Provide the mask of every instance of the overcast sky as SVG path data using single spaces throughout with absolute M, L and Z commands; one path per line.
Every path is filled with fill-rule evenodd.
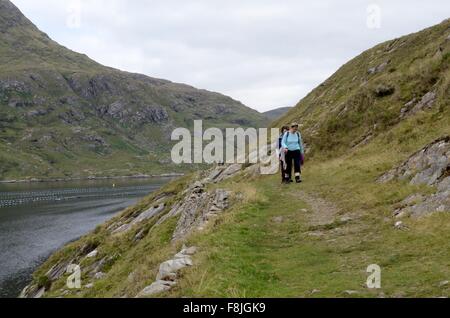
M 102 0 L 12 0 L 16 5 L 42 30 L 59 43 L 73 50 L 83 53 L 103 64 L 124 70 L 184 83 L 225 94 L 261 111 L 279 107 L 295 105 L 299 100 L 338 69 L 345 62 L 378 43 L 434 25 L 450 17 L 450 0 L 388 0 L 376 1 L 354 0 L 285 0 Z

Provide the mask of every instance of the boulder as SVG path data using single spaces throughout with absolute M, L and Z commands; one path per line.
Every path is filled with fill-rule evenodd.
M 187 256 L 193 256 L 197 251 L 197 247 L 194 246 L 189 248 L 184 247 L 182 251 L 175 255 L 175 259 L 181 259 L 186 257 Z
M 192 258 L 191 260 L 190 256 L 185 255 L 184 257 L 180 258 L 176 258 L 165 262 L 160 265 L 159 271 L 156 279 L 159 280 L 175 280 L 177 276 L 177 272 L 182 269 L 186 267 L 191 266 L 193 265 Z
M 162 293 L 171 289 L 176 283 L 171 281 L 159 280 L 158 280 L 146 287 L 138 294 L 138 297 L 147 297 L 156 295 Z

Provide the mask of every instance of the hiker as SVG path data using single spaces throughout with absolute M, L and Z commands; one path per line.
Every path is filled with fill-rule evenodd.
M 281 129 L 281 133 L 279 137 L 279 143 L 278 147 L 279 153 L 279 157 L 281 169 L 281 177 L 283 183 L 285 179 L 286 170 L 287 170 L 286 154 L 284 151 L 282 143 L 283 136 L 290 130 L 289 126 L 283 126 Z
M 293 182 L 292 177 L 292 164 L 294 161 L 294 167 L 295 177 L 296 183 L 302 183 L 301 174 L 301 166 L 304 160 L 304 148 L 302 138 L 300 132 L 298 131 L 299 125 L 298 123 L 293 123 L 290 127 L 289 131 L 285 133 L 282 139 L 282 145 L 286 160 L 287 165 L 284 178 L 284 183 L 289 183 Z

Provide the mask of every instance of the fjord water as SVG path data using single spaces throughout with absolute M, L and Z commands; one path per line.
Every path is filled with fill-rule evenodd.
M 82 181 L 57 183 L 5 184 L 0 184 L 0 297 L 17 297 L 22 289 L 29 283 L 33 271 L 48 258 L 51 253 L 92 230 L 98 225 L 106 221 L 119 212 L 131 205 L 135 204 L 138 200 L 159 188 L 170 180 L 169 178 L 153 178 L 151 179 L 133 179 Z

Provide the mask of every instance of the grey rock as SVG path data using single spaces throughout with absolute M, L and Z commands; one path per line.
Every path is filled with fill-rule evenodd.
M 211 172 L 207 178 L 207 180 L 211 181 L 212 182 L 214 181 L 221 175 L 225 168 L 223 167 L 217 167 Z
M 94 279 L 99 280 L 103 278 L 104 278 L 105 274 L 102 272 L 97 272 L 96 274 L 95 272 Z
M 37 285 L 29 285 L 24 288 L 19 296 L 19 298 L 42 298 L 44 295 L 46 291 L 45 287 L 41 287 L 40 289 Z
M 401 118 L 408 117 L 406 116 L 411 116 L 423 110 L 431 108 L 433 106 L 437 96 L 435 92 L 429 92 L 423 96 L 420 101 L 416 104 L 416 100 L 415 98 L 404 106 L 401 111 Z
M 184 247 L 179 253 L 175 255 L 175 259 L 180 258 L 185 258 L 187 256 L 192 256 L 196 254 L 197 252 L 197 247 L 193 246 L 188 248 Z
M 136 225 L 134 224 L 140 223 L 144 221 L 152 218 L 162 212 L 165 208 L 165 204 L 163 203 L 156 206 L 153 206 L 144 212 L 143 212 L 136 217 L 131 223 L 131 225 Z
M 402 207 L 395 211 L 395 216 L 402 216 L 409 215 L 415 217 L 420 217 L 435 212 L 450 212 L 450 136 L 446 136 L 435 141 L 414 154 L 400 166 L 391 170 L 379 178 L 378 182 L 388 182 L 394 180 L 409 180 L 411 184 L 418 185 L 422 184 L 437 187 L 437 192 L 427 197 L 419 195 L 414 195 L 407 198 L 402 202 Z
M 73 258 L 72 260 L 64 261 L 61 262 L 56 264 L 47 271 L 46 275 L 50 281 L 54 281 L 57 280 L 65 274 L 67 270 L 68 266 L 74 262 Z
M 173 240 L 181 239 L 191 232 L 193 228 L 197 226 L 200 223 L 203 213 L 207 211 L 210 204 L 210 197 L 208 193 L 201 193 L 188 196 L 178 209 L 176 213 L 181 215 L 178 221 L 177 226 L 173 234 Z
M 159 270 L 156 280 L 174 280 L 177 276 L 177 272 L 182 269 L 193 265 L 192 259 L 188 256 L 187 255 L 182 258 L 178 258 L 171 260 L 169 260 L 161 264 Z
M 385 70 L 389 63 L 388 60 L 387 62 L 383 62 L 383 63 L 375 67 L 369 68 L 368 70 L 368 74 L 370 75 L 374 74 L 379 73 Z
M 232 164 L 226 168 L 218 178 L 216 178 L 215 182 L 219 182 L 230 178 L 242 171 L 243 165 L 241 164 Z
M 85 256 L 87 257 L 85 258 L 93 258 L 97 257 L 98 253 L 98 250 L 94 250 Z
M 347 223 L 352 221 L 353 219 L 352 217 L 348 216 L 344 216 L 340 218 L 339 221 L 343 223 Z
M 35 117 L 44 116 L 48 114 L 49 112 L 49 110 L 43 109 L 38 109 L 30 111 L 25 114 L 29 117 Z
M 252 177 L 259 176 L 261 173 L 261 165 L 259 164 L 253 164 L 245 169 L 244 172 L 247 176 Z
M 394 228 L 398 230 L 404 230 L 408 229 L 407 226 L 406 227 L 402 221 L 399 221 L 395 223 Z
M 176 283 L 171 281 L 159 280 L 157 280 L 149 286 L 145 287 L 138 295 L 138 297 L 144 297 L 153 296 L 162 293 L 171 289 Z
M 214 193 L 202 192 L 198 192 L 199 189 L 205 189 L 195 186 L 192 193 L 187 195 L 186 199 L 182 202 L 180 206 L 177 206 L 177 211 L 172 213 L 180 214 L 180 217 L 173 235 L 173 240 L 178 240 L 191 233 L 193 229 L 200 227 L 212 216 L 211 213 L 216 214 L 228 208 L 229 204 L 228 199 L 230 193 L 222 189 L 217 189 Z
M 351 290 L 348 290 L 344 291 L 345 294 L 350 295 L 355 295 L 359 293 L 358 291 Z
M 119 234 L 127 232 L 131 229 L 131 225 L 127 223 L 128 224 L 124 224 L 120 226 L 111 233 L 113 234 Z
M 143 229 L 137 233 L 134 238 L 135 243 L 136 242 L 141 240 L 145 237 L 145 233 L 146 231 L 147 230 Z
M 284 219 L 282 216 L 278 216 L 280 217 L 274 217 L 272 220 L 272 222 L 277 223 L 283 223 Z
M 179 202 L 174 204 L 169 212 L 163 216 L 157 221 L 155 225 L 159 225 L 163 223 L 167 220 L 180 214 L 181 212 L 181 208 L 182 204 Z

